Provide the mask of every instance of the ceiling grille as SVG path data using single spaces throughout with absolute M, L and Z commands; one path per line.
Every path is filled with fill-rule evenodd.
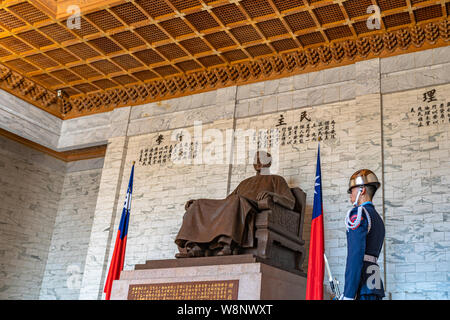
M 88 93 L 125 89 L 132 84 L 144 85 L 153 81 L 167 81 L 168 76 L 186 77 L 187 83 L 173 81 L 170 92 L 177 88 L 184 90 L 194 78 L 190 75 L 200 71 L 209 73 L 212 68 L 224 67 L 219 83 L 224 83 L 235 77 L 234 65 L 254 62 L 262 57 L 268 57 L 332 46 L 341 41 L 351 40 L 356 41 L 358 37 L 376 35 L 415 26 L 436 33 L 440 30 L 427 28 L 428 24 L 447 19 L 450 9 L 450 0 L 256 0 L 130 0 L 105 2 L 102 6 L 81 11 L 80 28 L 69 28 L 67 16 L 60 19 L 38 5 L 36 1 L 16 1 L 0 2 L 0 63 L 53 93 L 61 89 L 71 98 L 82 97 Z M 381 30 L 369 29 L 366 23 L 371 14 L 367 7 L 376 4 L 381 10 Z M 304 61 L 300 53 L 294 60 L 298 63 Z M 308 56 L 309 62 L 314 62 L 313 57 Z

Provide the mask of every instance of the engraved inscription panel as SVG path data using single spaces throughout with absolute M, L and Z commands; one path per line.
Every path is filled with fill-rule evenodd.
M 238 294 L 239 280 L 225 280 L 223 281 L 211 281 L 189 282 L 167 283 L 143 284 L 133 285 L 129 285 L 128 300 L 237 300 Z

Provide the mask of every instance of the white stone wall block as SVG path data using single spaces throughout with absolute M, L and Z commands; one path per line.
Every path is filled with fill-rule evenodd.
M 292 109 L 293 103 L 293 96 L 291 92 L 287 93 L 279 94 L 277 98 L 278 99 L 277 104 L 278 107 L 277 110 L 280 111 Z
M 324 99 L 323 97 L 324 103 L 328 103 L 340 101 L 340 90 L 339 86 L 335 86 L 329 85 L 324 89 Z
M 301 74 L 293 76 L 293 81 L 294 89 L 296 90 L 303 89 L 307 88 L 308 82 L 308 74 L 306 73 L 302 74 Z
M 322 71 L 316 71 L 318 72 L 313 72 L 307 73 L 307 83 L 308 87 L 311 87 L 320 86 L 324 84 L 324 72 Z
M 260 98 L 249 99 L 249 111 L 248 109 L 249 114 L 247 115 L 251 116 L 260 115 L 263 113 L 263 100 L 264 99 Z
M 340 84 L 339 90 L 340 100 L 342 101 L 355 99 L 356 96 L 355 85 L 354 81 L 348 81 L 350 82 L 346 82 L 341 85 Z
M 413 69 L 415 66 L 415 57 L 413 54 L 409 55 L 410 54 L 406 54 L 402 55 L 399 55 L 382 59 L 380 59 L 380 72 L 383 74 L 391 73 L 406 70 Z
M 227 104 L 231 102 L 235 103 L 234 102 L 236 96 L 237 86 L 230 86 L 232 87 L 221 88 L 217 90 L 216 101 L 217 104 Z M 185 96 L 188 97 L 190 96 Z
M 433 60 L 432 60 L 434 65 L 442 64 L 450 62 L 450 50 L 448 46 L 444 46 L 444 47 L 437 48 L 429 50 L 426 51 L 431 51 Z
M 308 106 L 308 91 L 306 90 L 297 90 L 293 92 L 293 109 L 295 109 L 304 107 Z
M 321 87 L 319 88 L 313 89 L 309 89 L 307 93 L 308 101 L 308 105 L 312 106 L 319 105 L 324 103 L 324 91 L 323 87 Z
M 236 106 L 236 117 L 239 118 L 247 117 L 249 114 L 249 102 L 245 100 L 243 101 L 239 101 Z
M 247 84 L 249 85 L 242 85 L 237 87 L 237 97 L 236 95 L 237 100 L 241 100 L 250 98 L 250 88 L 251 84 Z
M 278 88 L 277 92 L 279 93 L 288 92 L 294 90 L 294 79 L 291 77 L 285 77 L 278 80 L 279 81 Z
M 277 111 L 277 97 L 274 95 L 271 95 L 263 97 L 263 113 L 272 113 Z

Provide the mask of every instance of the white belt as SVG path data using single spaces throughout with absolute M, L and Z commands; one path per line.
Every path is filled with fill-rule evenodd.
M 377 257 L 365 254 L 364 257 L 364 261 L 368 262 L 377 263 Z

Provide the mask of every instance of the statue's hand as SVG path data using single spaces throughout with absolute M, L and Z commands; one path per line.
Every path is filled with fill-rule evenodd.
M 269 197 L 273 197 L 274 195 L 274 193 L 272 192 L 266 191 L 262 191 L 257 195 L 256 200 L 259 201 Z
M 294 203 L 288 199 L 273 192 L 265 191 L 263 191 L 257 194 L 256 200 L 258 201 L 258 205 L 260 209 L 265 209 L 269 208 L 271 204 L 269 203 L 276 203 L 290 210 L 294 208 L 295 203 Z
M 192 200 L 188 200 L 185 205 L 185 210 L 189 210 L 188 209 L 194 202 L 195 201 L 197 200 L 190 199 Z

